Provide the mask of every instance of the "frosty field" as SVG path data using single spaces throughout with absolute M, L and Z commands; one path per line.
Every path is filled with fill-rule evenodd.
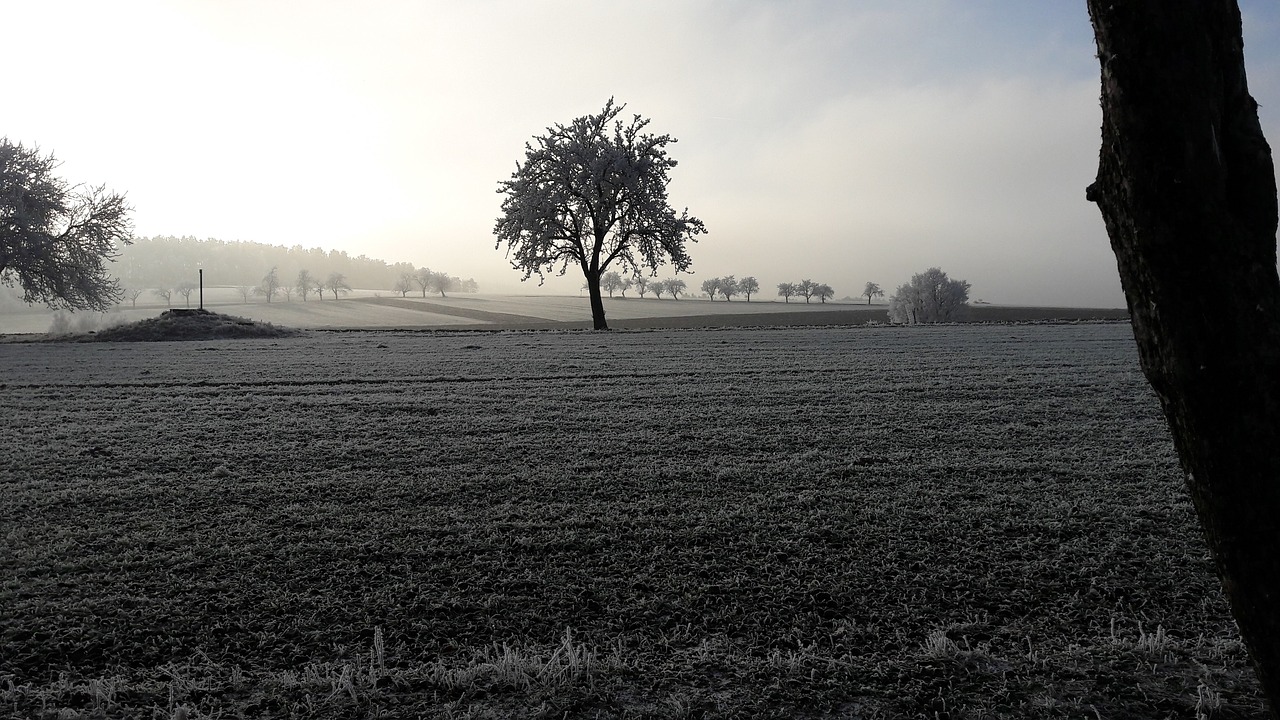
M 1127 324 L 472 333 L 342 332 L 279 340 L 169 343 L 0 344 L 0 393 L 5 409 L 0 459 L 0 717 L 717 717 L 1128 718 L 1263 717 L 1258 691 L 1201 539 L 1156 400 L 1141 375 Z

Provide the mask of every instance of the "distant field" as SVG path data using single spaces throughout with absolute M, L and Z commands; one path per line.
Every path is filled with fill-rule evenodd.
M 219 717 L 872 718 L 1264 718 L 1258 691 L 1199 534 L 1157 401 L 1143 380 L 1127 325 L 1089 324 L 486 333 L 350 332 L 265 341 L 0 345 L 0 393 L 6 409 L 0 459 L 0 716 L 31 718 Z
M 236 291 L 224 288 L 206 290 L 206 306 L 215 311 L 284 326 L 311 329 L 365 328 L 376 329 L 487 329 L 590 328 L 591 315 L 587 297 L 454 294 L 448 297 L 393 296 L 362 290 L 338 300 L 285 301 L 244 303 Z M 839 303 L 754 301 L 714 302 L 703 299 L 605 298 L 609 326 L 613 328 L 656 328 L 801 325 L 850 325 L 888 321 L 884 304 Z M 978 305 L 970 309 L 971 322 L 1115 319 L 1128 318 L 1125 310 L 1062 308 L 1030 308 Z M 87 313 L 63 314 L 71 329 L 84 330 L 107 323 L 128 322 L 154 316 L 169 307 L 145 297 L 137 308 L 125 306 L 103 317 Z M 0 333 L 47 333 L 54 322 L 54 314 L 44 309 L 22 308 L 0 313 Z M 173 306 L 186 306 L 180 299 Z

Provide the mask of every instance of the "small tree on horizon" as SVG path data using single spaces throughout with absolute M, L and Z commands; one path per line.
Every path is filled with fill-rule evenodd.
M 167 306 L 171 307 L 171 302 L 173 291 L 167 288 L 157 288 L 152 291 L 154 295 L 163 299 L 166 301 Z
M 778 295 L 784 297 L 784 302 L 789 304 L 789 298 L 798 294 L 796 286 L 794 283 L 785 282 L 777 284 Z
M 334 295 L 334 299 L 337 300 L 340 293 L 344 294 L 352 290 L 351 286 L 347 283 L 344 273 L 333 272 L 328 275 L 323 284 L 323 288 L 329 290 Z
M 718 276 L 713 278 L 709 278 L 703 281 L 700 287 L 701 291 L 709 297 L 711 301 L 715 302 L 715 296 L 719 291 L 721 279 Z
M 393 291 L 401 294 L 402 298 L 407 296 L 407 293 L 413 290 L 414 282 L 413 275 L 408 273 L 402 273 L 397 279 L 393 287 Z
M 797 293 L 805 298 L 807 304 L 809 304 L 817 289 L 818 284 L 809 279 L 804 279 L 795 286 Z
M 255 294 L 261 295 L 267 298 L 267 303 L 271 303 L 279 289 L 280 283 L 276 267 L 272 267 L 268 273 L 263 278 L 261 282 L 254 290 Z
M 622 276 L 616 271 L 611 271 L 604 274 L 601 279 L 601 288 L 609 293 L 610 298 L 614 297 L 614 293 L 622 286 Z
M 759 291 L 760 287 L 757 279 L 753 276 L 746 276 L 739 281 L 738 285 L 741 291 L 746 297 L 747 302 L 751 302 L 751 296 Z
M 885 293 L 876 282 L 867 282 L 862 293 L 867 299 L 867 305 L 870 305 L 873 297 L 883 297 Z
M 679 295 L 685 292 L 686 288 L 686 283 L 683 279 L 675 278 L 668 278 L 663 284 L 665 290 L 671 295 L 674 300 L 679 300 Z
M 834 291 L 830 285 L 823 283 L 817 285 L 814 289 L 814 295 L 820 298 L 821 301 L 824 305 L 828 298 L 834 297 Z
M 650 290 L 650 280 L 641 274 L 634 277 L 634 285 L 640 297 L 644 298 L 645 294 Z
M 309 294 L 315 289 L 316 281 L 307 269 L 301 269 L 298 273 L 295 282 L 298 293 L 304 302 L 306 302 Z
M 719 292 L 725 297 L 726 302 L 730 302 L 731 298 L 739 293 L 739 286 L 738 282 L 734 276 L 730 275 L 720 279 L 718 287 Z
M 667 286 L 666 281 L 658 280 L 654 280 L 649 285 L 649 289 L 655 294 L 655 298 L 660 300 L 663 292 L 666 292 Z
M 198 287 L 196 284 L 189 281 L 185 281 L 178 284 L 174 289 L 177 294 L 183 297 L 184 301 L 184 306 L 188 308 L 190 307 L 190 299 L 191 295 Z
M 131 301 L 131 307 L 136 307 L 136 301 L 144 291 L 140 289 L 128 289 L 122 291 L 123 296 Z

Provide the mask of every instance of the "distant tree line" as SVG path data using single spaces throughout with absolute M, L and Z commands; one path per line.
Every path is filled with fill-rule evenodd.
M 246 302 L 250 295 L 272 300 L 278 297 L 307 299 L 312 294 L 332 293 L 336 297 L 352 288 L 397 291 L 403 277 L 417 278 L 424 270 L 437 279 L 431 284 L 432 293 L 440 287 L 460 292 L 478 292 L 475 280 L 465 280 L 404 262 L 391 263 L 364 255 L 350 256 L 345 251 L 295 246 L 290 247 L 253 242 L 198 239 L 194 237 L 155 236 L 134 239 L 133 243 L 118 248 L 118 258 L 109 268 L 126 290 L 124 298 L 134 303 L 141 292 L 137 288 L 155 288 L 158 297 L 183 295 L 184 285 L 194 283 L 201 268 L 207 285 L 247 288 Z

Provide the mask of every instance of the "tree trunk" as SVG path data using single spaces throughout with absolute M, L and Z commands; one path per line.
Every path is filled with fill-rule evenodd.
M 1251 654 L 1273 717 L 1280 719 L 1280 286 L 1276 266 L 1277 197 L 1273 161 L 1246 84 L 1240 14 L 1235 0 L 1088 0 L 1101 64 L 1103 120 L 1100 168 L 1086 195 L 1100 207 L 1117 261 L 1144 372 L 1159 397 L 1179 454 L 1186 483 L 1244 641 Z M 1208 307 L 1194 288 L 1215 288 L 1223 299 Z
M 608 330 L 605 315 L 600 284 L 601 272 L 584 271 L 589 292 L 593 323 L 593 329 L 598 330 Z

